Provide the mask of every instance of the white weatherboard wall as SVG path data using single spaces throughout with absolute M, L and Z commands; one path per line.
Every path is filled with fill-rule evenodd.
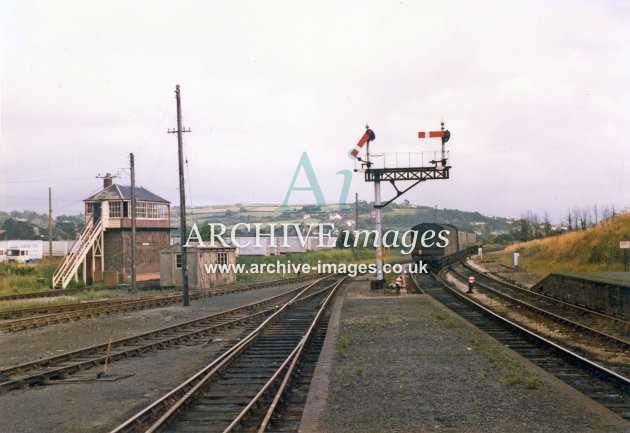
M 9 240 L 5 241 L 0 241 L 0 249 L 5 251 L 8 249 L 24 249 L 28 250 L 29 259 L 33 260 L 37 260 L 42 259 L 43 255 L 43 249 L 41 240 Z
M 29 249 L 29 255 L 30 259 L 47 257 L 49 254 L 49 241 L 23 241 L 13 240 L 11 241 L 0 241 L 0 250 L 4 251 L 8 248 L 24 248 Z M 53 256 L 65 256 L 72 248 L 75 242 L 74 240 L 62 240 L 58 241 L 53 241 L 52 246 Z M 27 246 L 26 247 L 21 245 L 22 242 L 31 243 L 41 243 L 41 247 L 35 246 L 34 248 Z M 32 255 L 31 251 L 35 251 L 36 257 Z M 14 246 L 16 242 L 18 246 Z

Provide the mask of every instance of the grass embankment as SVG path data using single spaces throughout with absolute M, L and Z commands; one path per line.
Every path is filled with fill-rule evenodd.
M 5 263 L 0 264 L 0 296 L 10 295 L 31 292 L 37 292 L 50 290 L 53 274 L 57 267 L 58 263 L 54 262 L 51 263 L 46 260 L 43 260 L 36 264 L 27 264 Z
M 624 213 L 587 229 L 568 233 L 562 235 L 515 244 L 508 247 L 498 255 L 499 262 L 511 267 L 512 253 L 517 251 L 520 255 L 520 269 L 539 274 L 543 276 L 549 273 L 559 273 L 620 272 L 624 271 L 623 258 L 623 251 L 619 247 L 619 242 L 623 240 L 630 240 L 630 213 Z
M 52 277 L 58 265 L 58 261 L 49 262 L 47 258 L 35 264 L 0 263 L 0 296 L 12 295 L 17 294 L 42 292 L 51 290 Z M 110 293 L 105 290 L 91 290 L 72 296 L 66 296 L 48 299 L 30 300 L 6 301 L 0 302 L 0 311 L 45 306 L 53 306 L 84 302 L 109 297 Z M 69 287 L 77 287 L 76 283 L 72 282 Z
M 65 305 L 74 304 L 108 298 L 112 295 L 108 290 L 90 290 L 71 296 L 64 296 L 52 298 L 41 298 L 33 300 L 0 301 L 0 312 L 5 311 L 41 307 L 45 307 Z

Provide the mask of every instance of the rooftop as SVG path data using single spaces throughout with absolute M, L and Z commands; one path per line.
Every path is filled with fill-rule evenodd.
M 131 187 L 114 184 L 85 199 L 86 202 L 91 201 L 122 200 L 131 200 Z M 135 192 L 136 200 L 158 202 L 170 203 L 168 200 L 164 199 L 142 187 L 136 187 Z

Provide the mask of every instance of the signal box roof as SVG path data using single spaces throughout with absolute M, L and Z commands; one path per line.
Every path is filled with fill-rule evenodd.
M 116 200 L 131 200 L 131 187 L 114 184 L 91 196 L 83 201 L 88 202 L 109 201 Z M 170 203 L 167 199 L 162 198 L 142 187 L 136 187 L 135 192 L 136 200 L 143 201 Z

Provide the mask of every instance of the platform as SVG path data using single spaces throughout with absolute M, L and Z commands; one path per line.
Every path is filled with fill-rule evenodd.
M 383 295 L 369 290 L 369 282 L 364 278 L 357 278 L 346 286 L 334 305 L 329 324 L 329 332 L 316 369 L 300 429 L 300 433 L 325 432 L 345 433 L 386 432 L 565 432 L 627 432 L 630 425 L 621 418 L 501 345 L 426 295 Z

